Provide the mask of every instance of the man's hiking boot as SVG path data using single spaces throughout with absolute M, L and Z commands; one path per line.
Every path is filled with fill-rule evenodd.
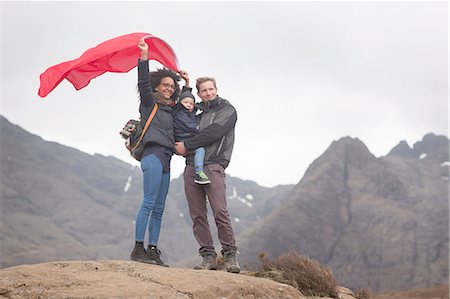
M 217 270 L 217 255 L 215 252 L 211 251 L 207 251 L 200 254 L 203 258 L 203 260 L 200 265 L 194 267 L 194 269 L 199 270 Z
M 169 265 L 165 264 L 161 259 L 160 257 L 161 251 L 157 249 L 157 247 L 153 245 L 148 245 L 147 254 L 147 255 L 150 259 L 154 261 L 154 263 L 160 266 L 169 267 Z
M 205 173 L 206 172 L 200 171 L 202 172 L 196 172 L 194 180 L 195 183 L 200 184 L 210 184 L 211 182 L 208 177 Z
M 236 249 L 229 249 L 227 250 L 222 250 L 222 254 L 224 259 L 224 267 L 226 268 L 227 272 L 235 273 L 239 273 L 240 271 L 239 262 L 238 264 L 237 255 L 238 253 Z
M 131 254 L 130 259 L 134 261 L 152 264 L 156 264 L 156 261 L 150 258 L 146 252 L 144 246 L 143 242 L 136 242 L 133 250 Z

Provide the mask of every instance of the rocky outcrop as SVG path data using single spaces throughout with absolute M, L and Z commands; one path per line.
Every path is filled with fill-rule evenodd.
M 76 261 L 74 262 L 55 262 L 32 265 L 23 265 L 0 270 L 0 295 L 9 298 L 165 298 L 209 299 L 224 298 L 230 299 L 237 298 L 264 298 L 307 299 L 298 290 L 291 286 L 263 278 L 254 277 L 243 274 L 232 274 L 222 271 L 198 271 L 189 269 L 171 268 L 126 261 L 88 261 L 82 262 Z M 341 299 L 354 299 L 352 292 L 348 289 L 340 287 L 338 291 Z

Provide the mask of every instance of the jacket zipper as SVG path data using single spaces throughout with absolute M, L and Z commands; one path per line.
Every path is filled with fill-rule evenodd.
M 216 154 L 217 156 L 220 152 L 221 148 L 222 148 L 225 137 L 226 136 L 223 136 L 220 143 L 218 150 L 217 150 Z

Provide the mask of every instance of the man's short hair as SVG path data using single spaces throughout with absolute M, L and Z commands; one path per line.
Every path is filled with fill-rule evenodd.
M 215 88 L 217 89 L 217 86 L 215 78 L 211 77 L 201 77 L 196 79 L 196 87 L 198 92 L 199 90 L 199 86 L 203 83 L 209 81 L 213 82 Z

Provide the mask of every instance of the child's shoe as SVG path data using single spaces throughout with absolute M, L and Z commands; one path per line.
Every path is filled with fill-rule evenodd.
M 205 173 L 206 172 L 200 171 L 202 172 L 196 172 L 194 182 L 200 184 L 210 184 L 211 182 Z

